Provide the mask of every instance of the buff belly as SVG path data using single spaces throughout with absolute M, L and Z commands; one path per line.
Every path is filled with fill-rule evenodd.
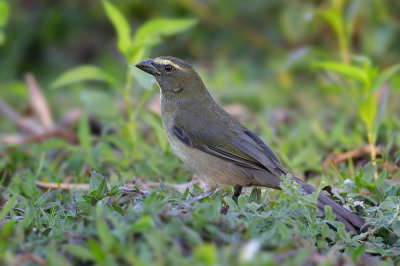
M 215 189 L 222 185 L 236 185 L 247 186 L 254 185 L 258 182 L 254 178 L 251 169 L 244 169 L 230 162 L 217 158 L 202 151 L 188 146 L 180 141 L 172 132 L 168 132 L 167 136 L 174 151 L 178 156 L 191 171 L 198 176 L 206 183 L 209 190 Z

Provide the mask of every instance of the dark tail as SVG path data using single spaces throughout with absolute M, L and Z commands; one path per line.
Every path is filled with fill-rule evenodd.
M 365 220 L 351 211 L 345 208 L 333 200 L 326 196 L 320 193 L 318 197 L 318 208 L 320 212 L 324 213 L 324 206 L 331 206 L 333 214 L 336 216 L 336 220 L 342 222 L 345 226 L 346 230 L 358 234 L 365 223 Z M 311 194 L 317 190 L 303 181 L 295 177 L 292 178 L 301 185 L 303 189 L 307 194 Z

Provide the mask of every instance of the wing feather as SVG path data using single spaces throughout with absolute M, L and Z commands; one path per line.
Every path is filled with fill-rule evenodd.
M 229 143 L 220 143 L 216 144 L 215 140 L 208 141 L 210 132 L 204 133 L 198 130 L 194 131 L 197 135 L 192 136 L 182 128 L 175 125 L 173 125 L 172 130 L 177 138 L 184 143 L 189 146 L 200 150 L 214 156 L 241 166 L 261 170 L 267 170 L 272 173 L 279 176 L 286 172 L 280 164 L 278 159 L 264 142 L 259 137 L 249 130 L 240 131 Z M 195 139 L 202 139 L 196 143 Z

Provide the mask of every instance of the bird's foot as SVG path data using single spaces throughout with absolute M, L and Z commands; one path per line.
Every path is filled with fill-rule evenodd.
M 232 196 L 232 199 L 237 203 L 238 203 L 238 199 L 242 191 L 243 187 L 239 185 L 235 185 L 234 187 L 233 185 L 233 190 L 234 192 Z

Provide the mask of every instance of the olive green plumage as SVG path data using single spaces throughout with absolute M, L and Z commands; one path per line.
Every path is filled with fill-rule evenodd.
M 242 186 L 262 186 L 280 189 L 281 176 L 289 173 L 281 165 L 279 161 L 266 144 L 256 135 L 236 120 L 214 101 L 199 76 L 189 64 L 182 60 L 172 57 L 160 57 L 152 60 L 148 60 L 138 63 L 137 67 L 153 75 L 160 87 L 161 93 L 161 110 L 163 127 L 173 149 L 184 163 L 197 175 L 205 181 L 210 191 L 222 185 L 232 185 L 235 189 L 235 196 L 239 196 Z M 325 204 L 331 206 L 338 220 L 344 223 L 347 230 L 357 233 L 364 223 L 364 219 L 341 206 L 329 198 L 321 194 L 318 199 L 318 208 L 323 212 Z M 307 193 L 316 192 L 315 188 L 294 177 L 295 181 L 302 185 L 303 190 Z

